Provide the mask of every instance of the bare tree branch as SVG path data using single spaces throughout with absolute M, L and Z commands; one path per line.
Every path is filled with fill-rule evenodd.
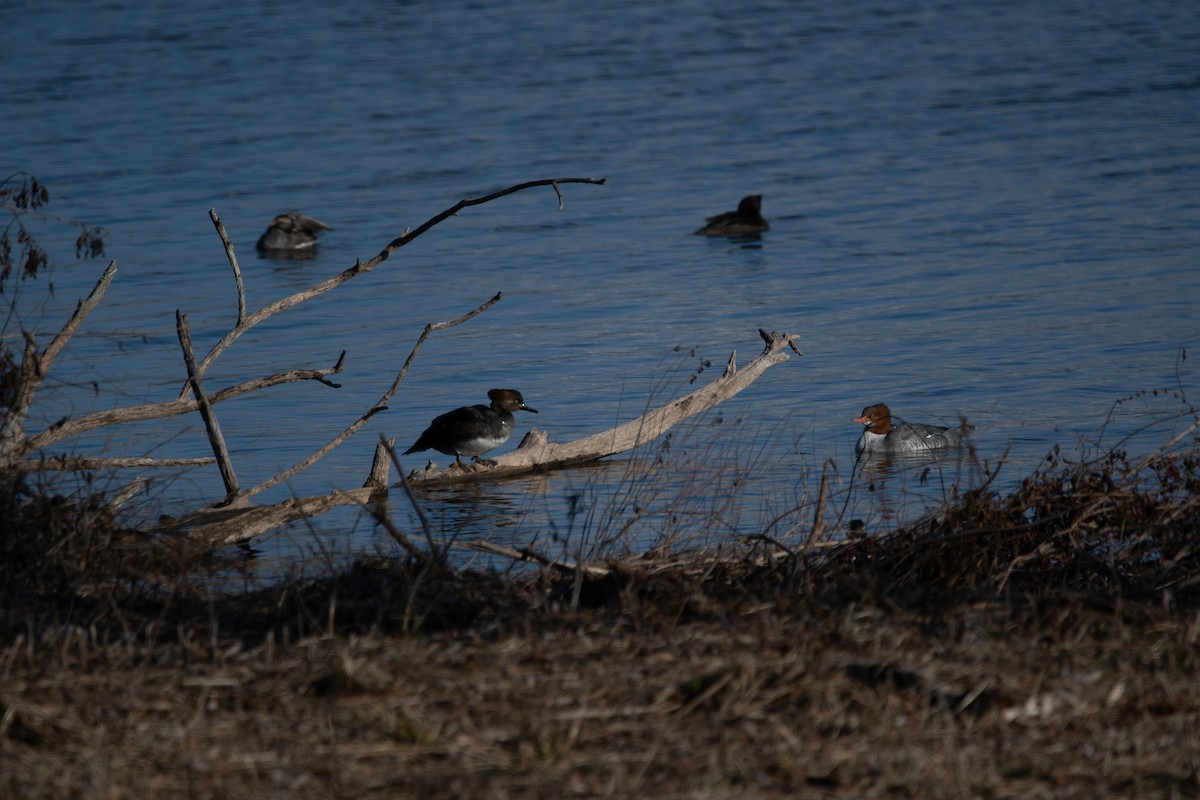
M 344 492 L 335 492 L 328 495 L 302 498 L 290 498 L 272 506 L 226 507 L 195 512 L 182 518 L 157 527 L 157 533 L 186 533 L 190 540 L 207 542 L 213 549 L 247 541 L 277 529 L 291 521 L 319 516 L 338 506 L 368 502 L 374 491 L 365 487 Z
M 390 461 L 383 449 L 390 445 L 390 441 L 378 443 L 369 476 L 363 487 L 347 491 L 336 490 L 326 495 L 303 498 L 291 498 L 271 506 L 250 506 L 200 509 L 181 518 L 167 521 L 156 529 L 159 533 L 186 534 L 189 541 L 205 543 L 213 549 L 248 541 L 257 536 L 270 532 L 294 520 L 318 516 L 342 505 L 365 505 L 386 495 Z
M 542 179 L 521 183 L 479 198 L 467 198 L 460 201 L 452 207 L 436 215 L 411 232 L 406 233 L 389 243 L 375 258 L 363 265 L 365 269 L 369 270 L 388 258 L 395 250 L 409 243 L 436 225 L 467 207 L 484 204 L 509 194 L 540 186 L 551 185 L 559 199 L 559 210 L 563 209 L 563 197 L 558 185 L 568 183 L 583 183 L 603 186 L 607 180 L 603 178 L 559 178 L 557 179 Z
M 70 338 L 82 323 L 99 304 L 103 299 L 117 271 L 117 263 L 114 259 L 108 266 L 87 298 L 79 302 L 75 312 L 60 332 L 52 341 L 40 358 L 38 367 L 42 376 L 48 371 L 61 351 L 66 345 Z
M 237 497 L 239 490 L 237 477 L 213 407 L 204 391 L 202 379 L 196 367 L 187 315 L 176 311 L 177 331 L 190 383 L 199 407 L 199 411 L 205 425 L 210 443 L 226 488 L 226 503 L 231 502 Z
M 15 467 L 27 472 L 99 470 L 104 469 L 190 467 L 212 465 L 216 460 L 212 457 L 183 458 L 175 459 L 160 459 L 149 457 L 107 457 L 95 458 L 68 456 L 52 456 L 18 462 Z
M 499 292 L 489 300 L 473 310 L 456 319 L 435 323 L 429 323 L 422 332 L 393 383 L 379 403 L 383 404 L 393 396 L 414 360 L 421 346 L 428 338 L 434 332 L 458 325 L 478 315 L 497 303 L 502 299 L 503 293 Z
M 106 410 L 71 420 L 64 420 L 29 438 L 26 451 L 38 450 L 57 442 L 93 430 L 118 424 L 166 418 L 196 411 L 198 407 L 197 400 L 193 396 L 183 399 Z M 304 380 L 314 380 L 333 388 L 340 388 L 341 384 L 329 381 L 326 376 L 341 373 L 346 355 L 344 350 L 333 367 L 322 370 L 293 370 L 244 382 L 218 391 L 209 396 L 210 402 L 214 404 L 252 392 L 286 383 Z
M 559 196 L 561 208 L 561 194 L 557 185 L 564 183 L 583 183 L 603 185 L 606 179 L 583 178 L 560 178 L 536 180 L 519 184 L 477 199 L 467 198 L 431 218 L 414 230 L 404 234 L 391 242 L 376 256 L 366 263 L 359 262 L 335 276 L 302 291 L 276 301 L 259 310 L 239 319 L 237 323 L 209 352 L 198 364 L 199 374 L 203 375 L 216 358 L 249 329 L 273 315 L 323 294 L 364 272 L 369 272 L 389 257 L 394 251 L 407 244 L 441 222 L 467 207 L 483 204 L 512 193 L 539 186 L 552 185 Z M 186 386 L 181 389 L 180 398 L 185 397 L 188 391 Z
M 327 443 L 304 459 L 293 466 L 243 493 L 240 499 L 248 499 L 294 476 L 322 458 L 359 430 L 374 415 L 386 409 L 386 406 L 376 405 L 363 414 L 357 420 Z
M 88 297 L 80 301 L 71 317 L 43 352 L 39 356 L 36 351 L 36 344 L 31 334 L 26 334 L 26 344 L 20 372 L 20 384 L 3 418 L 3 425 L 0 431 L 0 461 L 10 461 L 20 453 L 29 452 L 25 445 L 24 422 L 31 404 L 47 373 L 76 330 L 102 300 L 117 270 L 117 263 L 114 259 L 105 270 Z

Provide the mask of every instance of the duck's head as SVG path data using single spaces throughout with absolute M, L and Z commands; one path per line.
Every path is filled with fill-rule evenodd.
M 853 419 L 852 422 L 865 425 L 874 432 L 886 434 L 890 427 L 890 411 L 887 405 L 881 403 L 877 403 L 864 408 L 861 416 Z
M 739 203 L 738 208 L 738 214 L 755 216 L 760 215 L 762 203 L 762 195 L 752 195 L 744 197 Z
M 526 405 L 520 392 L 513 389 L 490 389 L 488 394 L 492 407 L 498 410 L 502 409 L 511 412 L 521 410 L 533 413 L 539 413 Z

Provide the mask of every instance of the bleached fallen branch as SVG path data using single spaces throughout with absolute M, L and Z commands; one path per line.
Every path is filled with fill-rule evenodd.
M 340 506 L 349 505 L 365 505 L 386 496 L 390 470 L 388 450 L 393 441 L 387 440 L 377 445 L 369 476 L 361 488 L 345 491 L 337 490 L 325 495 L 288 499 L 270 506 L 232 506 L 202 509 L 177 519 L 162 521 L 156 526 L 156 532 L 185 534 L 189 541 L 215 548 L 237 544 L 277 529 L 295 520 L 316 517 Z
M 162 459 L 150 457 L 106 457 L 94 458 L 71 456 L 54 456 L 23 462 L 19 466 L 27 472 L 96 470 L 107 469 L 192 467 L 210 465 L 216 463 L 212 456 L 192 458 Z
M 155 419 L 163 419 L 196 411 L 199 406 L 194 397 L 106 410 L 74 419 L 64 420 L 29 438 L 28 450 L 38 450 L 89 431 L 111 426 Z M 287 383 L 313 379 L 332 388 L 340 388 L 340 384 L 330 381 L 327 376 L 340 373 L 344 366 L 345 350 L 333 367 L 321 370 L 304 369 L 292 370 L 244 382 L 220 390 L 209 395 L 210 402 L 214 404 L 253 392 Z M 214 463 L 210 457 L 200 463 Z
M 732 354 L 723 376 L 689 394 L 621 426 L 568 443 L 550 444 L 541 432 L 532 432 L 517 450 L 488 463 L 479 464 L 476 472 L 463 473 L 455 468 L 441 469 L 433 465 L 409 475 L 406 482 L 415 487 L 491 478 L 571 466 L 630 450 L 657 438 L 679 422 L 707 410 L 741 392 L 771 366 L 789 359 L 784 347 L 800 353 L 795 344 L 796 335 L 758 331 L 766 344 L 762 353 L 739 371 Z M 162 529 L 186 532 L 190 540 L 200 539 L 217 547 L 244 541 L 300 518 L 317 515 L 341 505 L 373 503 L 387 487 L 387 469 L 380 462 L 394 457 L 391 440 L 378 444 L 371 477 L 363 489 L 284 501 L 274 506 L 207 509 Z M 478 549 L 572 571 L 581 569 L 593 576 L 606 571 L 603 567 L 578 566 L 541 559 L 533 552 L 499 551 L 495 545 L 485 544 Z M 431 332 L 466 320 L 498 301 L 499 296 L 460 318 L 444 323 L 428 324 L 384 400 L 390 398 L 420 345 Z M 401 543 L 412 554 L 417 553 L 411 541 L 404 537 Z M 532 437 L 538 444 L 527 444 Z
M 559 444 L 549 442 L 544 432 L 531 430 L 515 451 L 479 463 L 474 470 L 464 472 L 455 465 L 443 468 L 431 462 L 423 469 L 410 472 L 407 478 L 411 486 L 421 487 L 491 479 L 581 464 L 635 449 L 659 437 L 680 422 L 709 409 L 741 392 L 769 368 L 790 358 L 782 350 L 789 347 L 802 356 L 794 343 L 798 336 L 759 329 L 765 344 L 763 352 L 739 371 L 736 367 L 736 352 L 731 354 L 723 376 L 685 396 L 619 426 L 572 442 Z

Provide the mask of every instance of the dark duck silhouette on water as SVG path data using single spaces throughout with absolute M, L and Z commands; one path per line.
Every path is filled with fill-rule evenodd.
M 447 455 L 454 455 L 460 469 L 468 469 L 461 461 L 462 455 L 474 456 L 477 462 L 479 455 L 498 448 L 510 438 L 514 428 L 513 411 L 520 410 L 539 413 L 526 405 L 520 392 L 512 389 L 493 389 L 488 392 L 491 406 L 477 405 L 462 407 L 438 416 L 404 454 L 408 454 L 433 449 Z
M 268 253 L 285 253 L 297 251 L 308 251 L 315 247 L 318 237 L 322 231 L 333 230 L 331 226 L 296 211 L 290 211 L 276 216 L 256 243 L 257 251 Z
M 695 235 L 707 236 L 748 237 L 755 236 L 769 230 L 769 223 L 761 216 L 762 195 L 749 195 L 741 200 L 736 211 L 727 212 L 707 218 L 705 227 L 695 231 Z

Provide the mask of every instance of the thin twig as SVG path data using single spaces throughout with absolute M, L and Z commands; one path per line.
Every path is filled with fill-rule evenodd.
M 607 180 L 603 178 L 559 178 L 557 179 L 542 179 L 521 183 L 479 198 L 467 198 L 426 221 L 415 229 L 400 236 L 387 245 L 375 258 L 363 265 L 364 269 L 369 270 L 388 258 L 395 250 L 407 244 L 431 228 L 465 208 L 486 203 L 504 196 L 531 188 L 548 185 L 552 186 L 559 198 L 559 209 L 563 209 L 563 197 L 558 185 L 566 183 L 583 183 L 603 186 Z
M 410 558 L 419 561 L 424 561 L 426 556 L 409 538 L 400 531 L 386 513 L 384 505 L 377 503 L 365 503 L 359 505 L 370 513 L 373 519 L 388 532 L 391 537 L 407 552 Z
M 393 383 L 377 405 L 386 404 L 398 389 L 400 384 L 414 360 L 420 347 L 428 338 L 431 333 L 461 324 L 484 312 L 503 298 L 503 292 L 498 292 L 492 298 L 473 310 L 453 320 L 427 324 L 410 353 Z
M 43 376 L 50 368 L 75 331 L 103 299 L 117 270 L 117 263 L 114 259 L 108 266 L 87 298 L 79 302 L 71 318 L 42 354 L 39 360 L 39 371 Z
M 237 324 L 240 325 L 244 323 L 246 316 L 246 299 L 242 274 L 235 253 L 234 246 L 217 214 L 215 209 L 210 209 L 209 215 L 224 246 L 226 254 L 234 274 L 238 300 L 238 311 Z
M 423 561 L 427 558 L 415 544 L 396 527 L 386 512 L 386 508 L 383 503 L 371 501 L 359 502 L 353 500 L 343 493 L 335 490 L 336 494 L 346 498 L 351 502 L 357 505 L 373 517 L 376 523 L 382 526 L 389 534 L 408 554 L 412 559 Z
M 495 544 L 486 540 L 476 540 L 468 541 L 464 546 L 470 549 L 510 558 L 519 561 L 524 561 L 555 569 L 566 574 L 575 574 L 582 573 L 590 577 L 602 577 L 610 574 L 611 570 L 605 567 L 559 561 L 547 557 L 528 548 L 523 548 L 519 550 Z

